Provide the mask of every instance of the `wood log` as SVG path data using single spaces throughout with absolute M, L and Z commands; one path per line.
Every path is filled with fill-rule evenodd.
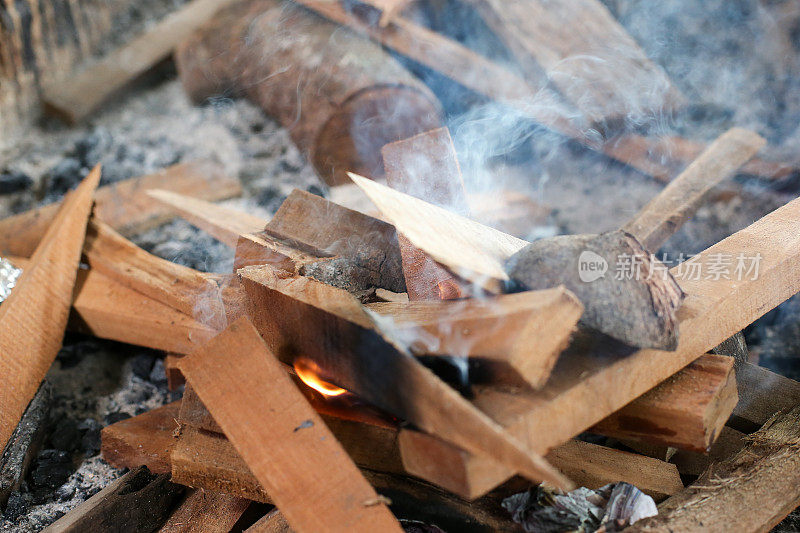
M 568 344 L 583 309 L 575 297 L 563 287 L 542 291 L 532 291 L 486 298 L 449 301 L 421 301 L 406 303 L 368 303 L 367 308 L 391 320 L 385 327 L 405 339 L 412 339 L 411 350 L 419 356 L 445 356 L 466 357 L 470 366 L 470 380 L 540 387 L 545 383 L 559 355 Z
M 667 380 L 592 427 L 590 431 L 628 441 L 643 441 L 702 453 L 708 451 L 720 433 L 737 404 L 738 398 L 732 358 L 707 354 L 699 358 Z
M 317 531 L 324 529 L 346 531 L 398 531 L 402 529 L 384 504 L 369 504 L 377 501 L 377 495 L 360 473 L 311 406 L 307 403 L 264 343 L 257 331 L 247 319 L 240 319 L 199 351 L 183 359 L 179 367 L 259 481 L 264 485 L 293 528 L 299 531 Z M 327 483 L 320 484 L 318 478 L 319 472 L 326 472 Z M 237 356 L 236 364 L 232 364 L 228 356 L 231 352 Z M 266 423 L 255 426 L 252 422 L 260 419 Z M 308 506 L 307 501 L 314 501 L 314 506 Z
M 268 221 L 239 210 L 224 207 L 192 197 L 161 189 L 148 190 L 148 195 L 174 210 L 179 216 L 228 246 L 235 249 L 240 235 L 245 234 L 255 233 L 263 230 Z
M 94 192 L 100 179 L 100 168 L 98 165 L 64 201 L 61 208 L 33 254 L 30 266 L 22 273 L 10 295 L 0 307 L 0 376 L 0 403 L 3 407 L 0 417 L 0 450 L 5 447 L 29 403 L 36 393 L 62 345 L 63 334 L 66 327 L 87 223 L 91 212 Z
M 121 236 L 110 227 L 97 219 L 92 219 L 88 226 L 84 248 L 84 254 L 90 267 L 123 285 L 157 301 L 163 303 L 212 328 L 220 330 L 227 324 L 219 286 L 211 277 L 195 270 L 152 255 Z
M 570 101 L 579 108 L 591 123 L 619 122 L 625 118 L 646 119 L 654 114 L 668 113 L 682 106 L 685 100 L 679 90 L 673 86 L 662 68 L 648 59 L 643 51 L 601 2 L 593 0 L 574 0 L 555 2 L 535 0 L 469 0 L 493 31 L 502 39 L 514 56 L 528 84 L 536 90 L 552 84 Z
M 769 214 L 753 224 L 711 247 L 698 256 L 694 263 L 707 266 L 716 254 L 742 254 L 746 257 L 760 257 L 757 279 L 692 279 L 696 276 L 685 267 L 672 270 L 688 297 L 679 313 L 681 340 L 675 352 L 612 347 L 606 338 L 597 346 L 577 347 L 562 354 L 548 384 L 539 391 L 510 393 L 490 388 L 476 387 L 474 404 L 503 426 L 510 433 L 542 453 L 593 425 L 641 395 L 800 290 L 800 235 L 796 230 L 800 220 L 800 201 L 795 200 Z M 456 453 L 452 465 L 466 459 L 482 472 L 483 490 L 488 490 L 507 479 L 510 472 L 482 457 L 460 457 Z
M 74 75 L 51 83 L 43 88 L 43 101 L 46 111 L 71 124 L 81 121 L 137 77 L 170 55 L 175 47 L 199 27 L 214 16 L 217 11 L 232 0 L 193 0 L 167 16 L 140 36 Z
M 383 145 L 441 125 L 440 105 L 431 91 L 378 46 L 303 9 L 273 0 L 263 0 L 234 6 L 220 12 L 210 24 L 178 48 L 176 58 L 179 74 L 188 93 L 196 101 L 228 92 L 243 94 L 286 127 L 295 142 L 312 163 L 322 179 L 331 185 L 348 181 L 343 171 L 356 168 L 371 177 L 383 174 L 379 153 Z
M 354 297 L 347 292 L 306 277 L 289 276 L 267 265 L 260 267 L 247 267 L 238 271 L 249 300 L 248 311 L 272 351 L 284 362 L 291 365 L 298 354 L 311 359 L 339 386 L 353 392 L 371 404 L 415 424 L 422 429 L 477 453 L 487 454 L 502 463 L 519 470 L 525 476 L 538 481 L 546 480 L 557 486 L 570 486 L 569 482 L 538 455 L 532 454 L 507 437 L 493 421 L 474 408 L 461 396 L 413 358 L 407 351 L 382 336 L 372 320 Z
M 146 467 L 141 467 L 127 473 L 43 530 L 48 533 L 79 533 L 87 531 L 152 531 L 159 527 L 168 517 L 173 507 L 180 499 L 184 492 L 184 488 L 170 482 L 167 475 L 155 475 L 148 471 Z
M 647 250 L 655 251 L 691 217 L 700 205 L 703 198 L 713 187 L 722 181 L 729 178 L 761 148 L 766 144 L 766 140 L 751 131 L 740 128 L 732 128 L 718 138 L 657 196 L 641 210 L 622 228 L 637 238 Z
M 407 139 L 388 144 L 381 149 L 388 186 L 439 206 L 466 215 L 469 210 L 459 164 L 448 128 L 439 128 Z M 470 295 L 470 286 L 460 281 L 423 251 L 416 247 L 403 236 L 399 236 L 399 240 L 407 291 L 410 300 L 429 300 L 461 298 Z
M 730 530 L 768 532 L 800 504 L 800 456 L 797 452 L 797 444 L 800 437 L 800 406 L 786 414 L 769 420 L 759 431 L 749 437 L 750 443 L 732 458 L 714 465 L 690 487 L 661 504 L 658 516 L 640 521 L 627 530 L 634 532 L 657 531 L 723 531 Z M 739 509 L 747 512 L 731 512 Z
M 193 490 L 185 499 L 159 530 L 159 533 L 229 533 L 250 505 L 252 501 L 222 493 L 213 493 L 202 490 Z
M 178 421 L 181 403 L 177 401 L 110 425 L 101 430 L 101 453 L 103 460 L 116 468 L 134 468 L 143 465 L 156 474 L 167 474 L 171 472 L 171 464 L 170 455 L 176 442 L 176 433 L 180 428 Z
M 128 235 L 151 228 L 171 218 L 171 209 L 156 203 L 145 193 L 149 189 L 157 187 L 179 193 L 188 194 L 207 200 L 218 200 L 241 194 L 241 187 L 238 181 L 225 176 L 220 167 L 210 162 L 199 161 L 174 165 L 156 173 L 126 180 L 100 187 L 95 196 L 95 215 L 123 235 Z M 29 257 L 52 222 L 61 204 L 54 203 L 0 220 L 0 250 L 2 254 Z
M 757 365 L 749 363 L 741 363 L 736 366 L 736 371 L 739 399 L 728 424 L 740 431 L 751 433 L 777 413 L 789 411 L 800 404 L 800 383 L 770 371 Z

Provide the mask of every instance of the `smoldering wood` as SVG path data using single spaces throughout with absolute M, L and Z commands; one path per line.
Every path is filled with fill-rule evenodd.
M 49 384 L 45 381 L 31 400 L 7 444 L 0 454 L 0 507 L 4 507 L 11 493 L 19 489 L 20 484 L 27 474 L 31 462 L 36 456 L 44 439 L 46 427 L 50 410 L 51 396 Z
M 654 257 L 631 235 L 623 231 L 614 231 L 598 235 L 565 235 L 533 242 L 509 258 L 506 267 L 511 280 L 523 290 L 536 290 L 562 285 L 575 294 L 584 306 L 581 323 L 634 347 L 673 350 L 677 347 L 678 333 L 676 313 L 685 295 L 664 264 Z M 626 260 L 631 270 L 620 275 L 610 270 Z M 588 263 L 598 268 L 607 268 L 596 280 L 593 271 L 583 270 Z M 592 276 L 584 281 L 583 276 Z
M 179 367 L 260 483 L 264 485 L 293 528 L 299 531 L 317 531 L 321 528 L 342 531 L 403 531 L 384 504 L 367 505 L 366 502 L 376 501 L 377 495 L 327 427 L 298 390 L 248 319 L 242 317 L 200 350 L 182 359 Z M 320 484 L 318 478 L 319 472 L 325 472 L 330 483 Z M 225 356 L 236 352 L 236 363 Z M 315 501 L 313 508 L 307 505 L 307 501 Z
M 152 473 L 145 467 L 139 467 L 129 472 L 75 508 L 45 529 L 46 533 L 80 533 L 86 531 L 151 531 L 159 527 L 166 519 L 185 491 L 185 487 L 169 482 L 169 475 L 157 475 Z
M 686 490 L 660 504 L 658 516 L 638 522 L 628 530 L 634 532 L 708 530 L 768 531 L 800 504 L 800 455 L 797 450 L 800 437 L 800 407 L 796 407 L 789 412 L 770 419 L 759 431 L 748 437 L 749 444 L 729 459 L 715 464 Z M 740 513 L 731 511 L 736 509 L 747 510 Z
M 193 0 L 160 21 L 141 35 L 75 74 L 46 84 L 42 91 L 42 99 L 47 112 L 71 124 L 81 121 L 134 79 L 169 56 L 178 44 L 214 15 L 216 11 L 233 0 Z
M 388 185 L 409 195 L 424 199 L 434 204 L 466 215 L 469 210 L 458 160 L 448 128 L 439 128 L 410 138 L 388 144 L 381 149 Z M 457 279 L 454 275 L 401 235 L 399 239 L 404 274 L 409 300 L 453 299 L 470 296 L 471 286 Z
M 473 451 L 486 454 L 533 479 L 546 480 L 556 485 L 567 486 L 571 484 L 539 456 L 529 452 L 507 437 L 497 425 L 402 349 L 382 336 L 357 300 L 347 292 L 306 277 L 290 276 L 265 264 L 260 267 L 247 267 L 238 271 L 249 298 L 249 314 L 270 348 L 280 359 L 290 365 L 299 353 L 311 359 L 330 375 L 335 377 L 335 384 L 355 393 L 375 406 L 411 422 L 425 430 Z M 408 389 L 416 391 L 413 395 L 404 394 Z
M 441 122 L 439 103 L 429 89 L 378 46 L 311 13 L 291 4 L 268 0 L 234 5 L 218 13 L 214 20 L 177 49 L 176 58 L 179 74 L 188 94 L 197 102 L 219 94 L 242 94 L 287 127 L 293 140 L 312 163 L 320 176 L 331 185 L 346 182 L 345 169 L 357 169 L 370 176 L 383 175 L 379 152 L 383 145 L 439 126 Z
M 0 376 L 0 405 L 4 406 L 0 413 L 0 446 L 4 449 L 30 401 L 35 395 L 60 349 L 69 314 L 86 227 L 92 208 L 94 192 L 100 179 L 100 166 L 94 168 L 75 190 L 69 193 L 31 258 L 30 265 L 22 274 L 12 292 L 0 307 Z
M 721 355 L 725 355 L 733 358 L 736 364 L 747 363 L 749 362 L 749 352 L 743 332 L 741 331 L 724 341 L 712 350 L 715 353 Z
M 95 194 L 95 215 L 123 235 L 130 235 L 156 226 L 172 218 L 172 209 L 154 202 L 146 193 L 148 189 L 159 187 L 175 192 L 207 200 L 219 200 L 242 194 L 240 182 L 226 175 L 218 165 L 207 160 L 177 164 L 155 173 L 118 182 L 100 187 Z M 53 220 L 61 204 L 58 202 L 20 213 L 0 220 L 0 249 L 3 255 L 30 256 Z
M 476 386 L 474 404 L 500 423 L 508 432 L 542 452 L 588 428 L 641 395 L 800 290 L 800 235 L 793 229 L 800 221 L 800 201 L 795 200 L 776 210 L 749 226 L 704 251 L 696 260 L 703 265 L 714 254 L 744 253 L 746 257 L 761 255 L 759 275 L 756 279 L 730 280 L 693 279 L 693 274 L 672 269 L 688 297 L 679 314 L 681 341 L 676 351 L 636 350 L 614 345 L 605 338 L 599 346 L 579 346 L 562 354 L 551 379 L 545 387 L 535 392 L 520 391 L 515 394 Z M 471 456 L 456 449 L 459 453 L 448 458 L 454 465 L 464 461 L 477 462 L 472 467 L 482 471 L 484 490 L 490 490 L 513 474 L 496 463 L 493 468 L 485 457 Z

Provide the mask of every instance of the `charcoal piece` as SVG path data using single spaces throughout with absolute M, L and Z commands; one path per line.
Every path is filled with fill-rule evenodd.
M 32 470 L 29 477 L 32 487 L 39 489 L 56 489 L 65 483 L 73 472 L 74 468 L 69 453 L 60 450 L 50 449 L 46 449 L 40 453 Z
M 22 191 L 29 188 L 33 184 L 33 180 L 25 173 L 17 171 L 5 171 L 0 173 L 0 194 L 8 194 Z
M 105 416 L 104 421 L 106 425 L 110 425 L 125 419 L 131 418 L 130 414 L 123 412 L 112 412 Z
M 130 360 L 131 370 L 134 375 L 144 380 L 150 379 L 150 374 L 157 358 L 153 354 L 143 353 L 135 356 Z
M 79 448 L 82 435 L 78 428 L 78 423 L 72 418 L 61 416 L 55 423 L 51 431 L 50 440 L 51 447 L 55 449 L 69 452 L 77 450 Z
M 47 181 L 47 192 L 46 197 L 52 201 L 61 197 L 68 191 L 76 187 L 83 177 L 83 167 L 80 161 L 74 158 L 65 158 L 55 165 L 46 175 Z
M 19 491 L 15 491 L 10 494 L 4 511 L 1 516 L 6 520 L 11 522 L 15 522 L 27 512 L 28 504 L 23 495 Z
M 166 372 L 162 359 L 157 359 L 154 364 L 152 369 L 148 377 L 149 381 L 161 388 L 166 388 L 167 384 Z
M 83 432 L 81 440 L 81 449 L 89 456 L 95 455 L 100 452 L 101 446 L 101 431 L 102 427 L 95 419 L 86 419 L 77 427 Z

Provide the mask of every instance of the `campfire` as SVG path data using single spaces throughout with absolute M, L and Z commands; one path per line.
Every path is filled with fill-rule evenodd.
M 411 531 L 769 531 L 800 506 L 800 383 L 758 364 L 768 313 L 800 292 L 800 202 L 797 198 L 798 160 L 770 134 L 742 120 L 691 130 L 697 97 L 639 44 L 609 1 L 189 0 L 102 56 L 75 66 L 46 64 L 48 6 L 1 8 L 0 59 L 1 99 L 4 128 L 31 128 L 39 110 L 70 132 L 123 103 L 121 96 L 172 59 L 183 98 L 210 110 L 222 100 L 246 100 L 251 114 L 272 118 L 304 157 L 315 187 L 295 188 L 268 210 L 254 208 L 251 191 L 214 159 L 174 160 L 155 173 L 117 180 L 113 164 L 94 164 L 85 145 L 73 152 L 81 182 L 65 187 L 52 177 L 43 202 L 0 219 L 0 506 L 6 523 L 52 531 Z M 75 333 L 158 353 L 158 363 L 105 363 L 150 383 L 164 377 L 159 400 L 103 424 L 91 419 L 79 427 L 48 412 L 70 338 Z M 556 224 L 580 208 L 545 204 L 542 195 L 500 177 L 513 165 L 524 169 L 518 183 L 532 184 L 528 154 L 511 156 L 521 141 L 559 144 L 543 160 L 568 153 L 583 165 L 576 181 L 606 219 L 573 233 Z M 143 244 L 142 233 L 184 221 L 225 250 L 226 271 L 193 268 Z M 716 203 L 769 197 L 770 208 L 712 240 L 686 246 L 685 231 Z M 78 462 L 113 467 L 84 498 L 64 489 L 71 467 Z M 602 167 L 602 175 L 648 184 L 626 205 L 627 184 L 604 192 L 590 170 Z M 21 171 L 2 170 L 0 186 L 15 194 L 31 186 Z M 65 509 L 31 527 L 36 504 L 68 501 Z M 85 442 L 95 430 L 101 441 L 81 459 L 65 433 Z M 456 15 L 476 24 L 454 32 L 445 22 Z M 800 10 L 773 7 L 782 17 L 800 21 Z M 260 131 L 234 126 L 243 144 Z M 39 20 L 35 39 L 17 25 Z M 99 23 L 92 39 L 112 31 Z

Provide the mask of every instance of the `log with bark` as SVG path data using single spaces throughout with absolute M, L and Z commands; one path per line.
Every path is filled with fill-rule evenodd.
M 176 59 L 180 76 L 189 95 L 196 101 L 223 94 L 242 94 L 259 106 L 289 129 L 291 137 L 326 182 L 334 184 L 346 181 L 345 170 L 357 169 L 371 177 L 383 175 L 379 149 L 386 144 L 441 125 L 439 104 L 429 89 L 378 46 L 297 6 L 272 0 L 260 0 L 233 6 L 220 12 L 210 24 L 178 48 Z

